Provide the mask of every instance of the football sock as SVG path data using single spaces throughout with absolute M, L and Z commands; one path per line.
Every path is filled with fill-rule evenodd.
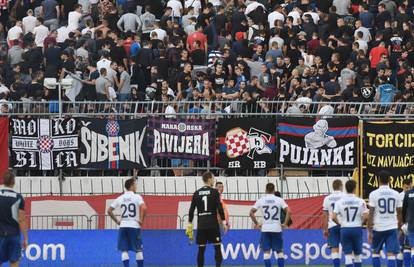
M 340 267 L 340 260 L 339 253 L 337 252 L 333 252 L 335 253 L 332 253 L 333 266 L 336 267 Z
M 388 256 L 388 261 L 387 266 L 390 267 L 396 267 L 396 257 L 394 256 Z
M 361 255 L 355 255 L 354 258 L 354 267 L 361 267 L 362 263 Z
M 214 246 L 215 250 L 215 255 L 216 267 L 220 267 L 222 262 L 223 258 L 222 258 L 221 245 L 216 245 Z
M 348 267 L 353 267 L 353 255 L 345 255 L 345 266 Z
M 411 254 L 410 250 L 404 250 L 403 256 L 404 266 L 405 267 L 410 267 L 411 265 Z
M 144 260 L 143 253 L 142 251 L 138 251 L 136 254 L 136 258 L 137 264 L 138 267 L 144 267 Z
M 412 264 L 414 267 L 414 252 L 412 249 L 411 254 L 411 258 Z
M 381 263 L 380 262 L 380 258 L 378 254 L 373 254 L 372 257 L 373 267 L 380 267 Z
M 197 261 L 198 263 L 198 267 L 204 267 L 204 256 L 206 248 L 205 246 L 199 246 Z
M 124 267 L 129 267 L 129 257 L 128 252 L 124 252 L 126 251 L 122 252 L 121 257 L 123 264 Z
M 270 252 L 265 252 L 263 256 L 265 267 L 271 267 L 271 256 Z
M 403 255 L 401 252 L 397 254 L 396 262 L 396 266 L 399 267 L 403 267 Z
M 278 257 L 277 261 L 278 267 L 284 267 L 284 253 L 282 252 L 280 253 L 278 253 Z

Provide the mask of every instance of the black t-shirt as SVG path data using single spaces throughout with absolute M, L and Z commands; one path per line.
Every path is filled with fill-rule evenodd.
M 216 14 L 215 20 L 216 30 L 217 28 L 217 33 L 221 32 L 220 31 L 225 29 L 225 26 L 227 22 L 227 18 L 225 14 L 218 14 L 217 16 Z
M 198 219 L 198 229 L 215 229 L 219 226 L 218 222 L 217 213 L 220 214 L 221 219 L 224 220 L 225 218 L 224 211 L 221 203 L 220 198 L 219 192 L 215 189 L 209 186 L 205 186 L 197 190 L 193 195 L 192 200 L 189 212 L 189 221 L 192 222 L 194 217 L 194 212 L 197 207 Z
M 182 90 L 186 90 L 189 86 L 189 84 L 191 80 L 191 73 L 190 73 L 180 72 L 177 79 L 177 83 L 181 83 L 181 88 Z
M 125 50 L 123 47 L 116 46 L 112 48 L 110 54 L 112 61 L 117 62 L 119 64 L 123 64 L 123 60 L 127 57 Z
M 200 49 L 197 49 L 193 51 L 192 50 L 191 55 L 192 63 L 195 65 L 204 65 L 205 59 L 205 54 L 204 50 Z
M 43 86 L 40 84 L 36 82 L 37 83 L 31 83 L 29 84 L 27 90 L 28 88 L 28 96 L 31 97 L 36 97 L 41 96 L 43 90 Z
M 213 73 L 210 77 L 210 78 L 213 82 L 213 87 L 216 93 L 217 92 L 221 92 L 222 88 L 223 88 L 226 77 L 225 73 L 224 72 L 220 74 Z
M 21 194 L 17 193 L 11 189 L 2 188 L 4 189 L 0 189 L 0 237 L 5 237 L 18 236 L 20 233 L 19 223 L 16 220 L 15 216 L 17 216 L 19 210 L 24 210 L 24 200 Z

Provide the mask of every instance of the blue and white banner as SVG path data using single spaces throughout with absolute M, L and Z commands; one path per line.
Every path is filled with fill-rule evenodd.
M 23 253 L 23 258 L 21 266 L 40 266 L 44 267 L 53 266 L 75 266 L 79 267 L 108 266 L 120 266 L 121 254 L 116 250 L 117 236 L 117 230 L 50 230 L 48 231 L 30 231 L 29 236 L 30 243 L 28 247 Z M 197 246 L 189 244 L 183 230 L 149 230 L 143 232 L 142 236 L 144 247 L 145 266 L 192 266 L 196 265 Z M 286 230 L 284 234 L 284 244 L 286 265 L 310 265 L 308 266 L 331 264 L 330 252 L 320 230 Z M 262 265 L 263 257 L 259 247 L 260 232 L 253 230 L 233 230 L 224 236 L 222 248 L 224 260 L 223 265 Z M 366 240 L 366 234 L 364 234 L 363 256 L 364 264 L 370 264 L 370 247 Z M 214 265 L 214 249 L 209 247 L 206 254 L 206 265 Z M 129 259 L 135 259 L 135 255 L 131 254 Z

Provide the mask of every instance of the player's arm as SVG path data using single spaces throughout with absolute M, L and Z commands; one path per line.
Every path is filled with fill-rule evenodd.
M 119 202 L 117 198 L 110 206 L 107 211 L 108 214 L 113 221 L 118 225 L 120 225 L 120 221 L 115 215 L 113 212 L 119 205 Z
M 259 224 L 255 215 L 255 214 L 257 211 L 257 210 L 254 206 L 252 209 L 251 207 L 250 213 L 250 215 L 249 213 L 251 219 L 255 226 L 255 228 L 260 228 L 260 224 Z
M 327 237 L 328 235 L 328 230 L 329 214 L 329 210 L 327 206 L 328 206 L 327 200 L 325 198 L 323 205 L 322 223 L 323 231 L 324 236 Z
M 405 194 L 402 207 L 402 215 L 401 217 L 403 225 L 405 223 L 406 223 L 408 201 L 408 197 L 407 194 Z
M 370 206 L 369 209 L 369 211 L 367 221 L 367 229 L 370 231 L 372 231 L 374 218 L 375 208 Z
M 397 210 L 397 212 L 398 228 L 401 229 L 402 224 L 403 226 L 402 217 L 402 207 L 397 207 L 396 212 Z
M 223 225 L 227 225 L 224 209 L 218 191 L 215 191 L 215 200 L 217 207 L 217 209 Z
M 24 201 L 22 200 L 20 204 L 18 213 L 19 227 L 23 235 L 24 239 L 22 244 L 24 249 L 26 249 L 28 244 L 28 232 L 26 220 L 26 215 L 24 209 Z
M 284 209 L 285 213 L 285 221 L 283 222 L 282 227 L 288 228 L 286 227 L 288 227 L 291 216 L 291 211 L 289 207 L 287 207 Z
M 194 214 L 196 206 L 196 193 L 194 193 L 192 199 L 189 211 L 189 223 L 192 224 L 194 218 Z
M 340 226 L 340 224 L 337 213 L 335 212 L 333 212 L 332 217 L 332 221 L 333 221 L 338 225 Z
M 147 211 L 147 207 L 145 203 L 143 203 L 139 206 L 140 210 L 140 215 L 139 222 L 140 226 L 142 226 L 144 222 L 144 220 L 146 216 Z

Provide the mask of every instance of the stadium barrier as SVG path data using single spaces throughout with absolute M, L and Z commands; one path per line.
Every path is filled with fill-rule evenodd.
M 114 222 L 113 222 L 109 215 L 94 215 L 90 216 L 82 215 L 36 215 L 34 216 L 27 216 L 29 228 L 31 230 L 110 230 L 117 229 L 120 227 Z M 181 216 L 177 215 L 151 214 L 146 217 L 143 229 L 148 230 L 182 230 L 186 229 L 188 221 L 188 215 Z M 254 226 L 249 216 L 234 215 L 230 215 L 229 220 L 230 228 L 234 230 L 243 230 L 254 229 Z M 295 214 L 294 220 L 308 221 L 308 224 L 303 224 L 299 227 L 295 227 L 295 229 L 318 229 L 322 228 L 322 220 L 321 216 L 313 215 L 300 215 Z M 262 221 L 262 216 L 257 216 L 258 220 Z M 196 218 L 194 220 L 196 223 Z
M 236 200 L 248 200 L 253 201 L 258 199 L 263 193 L 266 183 L 271 182 L 275 184 L 276 190 L 282 192 L 285 199 L 292 199 L 326 195 L 332 192 L 332 181 L 335 179 L 340 179 L 344 182 L 352 177 L 348 176 L 290 176 L 285 181 L 281 181 L 281 177 L 259 177 L 255 176 L 247 177 L 230 177 L 218 176 L 215 180 L 220 181 L 224 184 L 225 190 L 223 194 L 223 199 Z M 65 177 L 65 180 L 60 183 L 58 177 L 23 177 L 21 176 L 16 178 L 16 184 L 15 189 L 26 197 L 47 196 L 51 195 L 58 196 L 78 196 L 99 195 L 118 194 L 123 192 L 124 182 L 129 176 L 102 177 L 96 176 Z M 145 195 L 170 196 L 177 196 L 192 195 L 196 189 L 202 187 L 202 182 L 200 178 L 195 176 L 177 177 L 170 177 L 157 176 L 153 177 L 138 177 L 138 193 Z M 297 172 L 293 174 L 301 174 Z

